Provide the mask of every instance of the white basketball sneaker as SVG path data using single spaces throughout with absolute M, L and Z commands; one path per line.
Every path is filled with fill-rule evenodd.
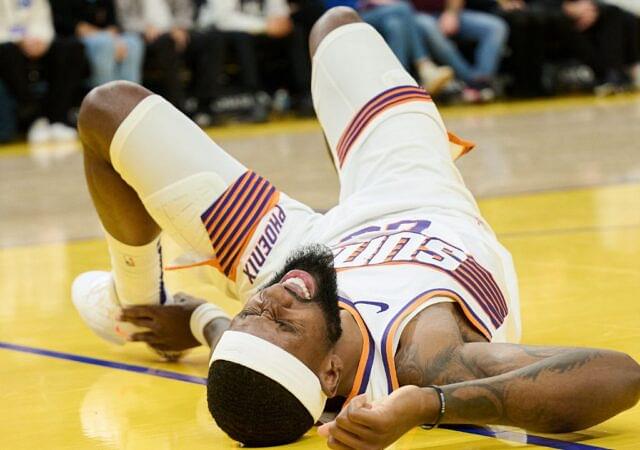
M 145 329 L 141 328 L 129 323 L 118 321 L 117 318 L 121 310 L 121 306 L 116 293 L 114 281 L 111 272 L 101 271 L 90 271 L 77 276 L 72 285 L 72 301 L 83 320 L 95 334 L 111 343 L 122 345 L 127 342 L 129 336 L 134 333 Z

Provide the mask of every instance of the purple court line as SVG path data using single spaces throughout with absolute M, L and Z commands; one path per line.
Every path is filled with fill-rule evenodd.
M 206 385 L 206 378 L 142 366 L 106 360 L 50 350 L 10 343 L 0 341 L 0 348 L 26 353 L 82 363 L 159 377 L 202 385 Z M 536 445 L 549 448 L 565 450 L 609 450 L 604 447 L 598 447 L 585 444 L 564 441 L 518 432 L 502 432 L 474 426 L 464 425 L 444 425 L 439 428 L 494 438 L 502 440 Z
M 200 377 L 159 369 L 100 359 L 43 349 L 4 342 L 0 341 L 0 348 L 55 358 L 59 359 L 72 361 L 126 371 L 155 376 L 180 381 L 203 385 L 206 385 L 206 379 Z
M 494 431 L 486 428 L 469 425 L 443 425 L 438 428 L 491 437 L 498 439 L 529 444 L 556 449 L 569 450 L 608 450 L 607 448 L 594 446 L 580 443 L 570 442 L 523 433 L 508 431 Z M 524 439 L 522 440 L 508 436 L 514 434 Z

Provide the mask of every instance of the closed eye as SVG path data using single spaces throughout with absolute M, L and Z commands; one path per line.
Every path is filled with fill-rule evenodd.
M 253 310 L 245 309 L 247 310 L 243 310 L 237 315 L 241 318 L 244 318 L 248 316 L 252 316 L 259 315 L 259 313 Z
M 297 327 L 287 321 L 278 319 L 270 319 L 275 321 L 279 328 L 286 332 L 296 334 L 300 334 Z M 237 316 L 241 318 L 245 318 L 249 316 L 261 316 L 263 313 L 252 309 L 246 309 L 239 312 Z
M 280 320 L 276 320 L 276 322 L 281 329 L 286 332 L 292 333 L 296 333 L 297 335 L 297 329 L 292 325 L 288 322 Z

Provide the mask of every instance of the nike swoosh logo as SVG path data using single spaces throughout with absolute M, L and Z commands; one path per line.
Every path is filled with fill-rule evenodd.
M 379 311 L 375 312 L 379 314 L 389 309 L 389 305 L 383 302 L 367 301 L 358 301 L 353 303 L 355 305 L 353 306 L 360 304 L 365 304 L 379 307 Z

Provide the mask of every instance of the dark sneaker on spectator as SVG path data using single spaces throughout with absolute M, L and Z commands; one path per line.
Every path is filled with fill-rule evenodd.
M 242 122 L 255 123 L 263 123 L 268 121 L 269 117 L 269 108 L 261 102 L 256 102 L 250 111 L 241 115 L 240 119 Z
M 305 94 L 294 99 L 292 103 L 292 109 L 296 115 L 296 116 L 309 118 L 310 117 L 315 117 L 315 111 L 313 106 L 313 102 L 310 94 Z
M 594 87 L 594 94 L 601 97 L 608 96 L 623 92 L 629 89 L 629 82 L 623 74 L 617 71 L 611 71 L 608 72 L 603 82 L 599 84 Z

